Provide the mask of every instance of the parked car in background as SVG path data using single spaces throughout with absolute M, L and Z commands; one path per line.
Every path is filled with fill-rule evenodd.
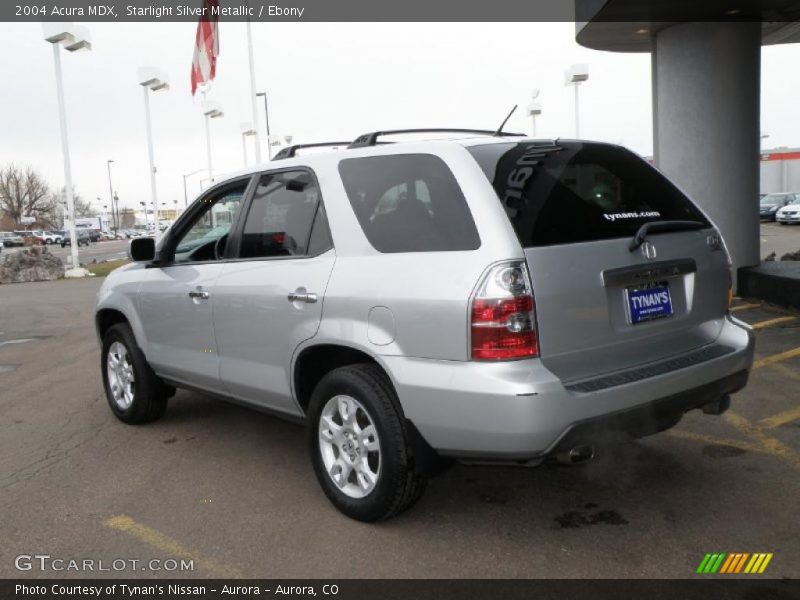
M 796 203 L 800 203 L 800 194 L 796 193 L 771 193 L 762 197 L 760 201 L 760 220 L 776 221 L 776 216 L 778 211 L 785 206 Z
M 17 234 L 13 232 L 7 231 L 0 231 L 0 242 L 2 242 L 5 247 L 15 247 L 22 246 L 24 242 L 22 237 Z
M 77 242 L 78 246 L 89 246 L 91 242 L 91 238 L 86 231 L 80 229 L 76 229 L 76 234 Z M 65 236 L 60 243 L 61 247 L 71 246 L 71 239 L 70 235 Z
M 32 230 L 32 234 L 44 240 L 44 243 L 48 245 L 59 243 L 63 237 L 51 231 L 37 230 Z
M 730 314 L 732 264 L 721 235 L 708 216 L 658 171 L 628 149 L 604 143 L 480 135 L 466 139 L 385 143 L 374 133 L 361 136 L 348 149 L 294 157 L 298 146 L 283 149 L 271 162 L 217 182 L 184 211 L 157 246 L 152 238 L 134 239 L 128 249 L 133 262 L 110 273 L 97 295 L 95 322 L 101 346 L 103 384 L 111 412 L 124 423 L 137 424 L 161 418 L 177 387 L 201 390 L 308 423 L 308 455 L 322 490 L 340 511 L 362 521 L 384 520 L 412 505 L 423 493 L 427 478 L 454 460 L 534 466 L 553 458 L 570 464 L 592 459 L 595 446 L 658 433 L 676 425 L 690 409 L 719 416 L 730 406 L 730 395 L 746 386 L 753 359 L 754 333 Z M 137 452 L 131 435 L 127 446 Z
M 796 203 L 790 204 L 779 209 L 776 214 L 776 221 L 783 225 L 794 223 L 800 223 L 800 202 Z
M 18 235 L 23 238 L 23 245 L 44 245 L 45 241 L 43 237 L 39 235 L 37 235 L 32 231 L 15 231 L 14 233 Z
M 101 241 L 102 237 L 102 233 L 100 230 L 94 229 L 88 229 L 86 231 L 90 238 L 91 242 L 97 242 Z

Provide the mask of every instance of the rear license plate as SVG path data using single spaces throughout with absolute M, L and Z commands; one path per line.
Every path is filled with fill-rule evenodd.
M 673 314 L 673 310 L 668 282 L 661 282 L 644 286 L 628 287 L 626 293 L 630 323 L 634 324 L 669 317 Z

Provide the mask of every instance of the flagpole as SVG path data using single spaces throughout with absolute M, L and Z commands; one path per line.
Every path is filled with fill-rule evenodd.
M 213 183 L 213 172 L 212 157 L 210 137 L 209 116 L 206 112 L 204 115 L 205 131 L 206 143 L 208 176 Z M 206 101 L 206 91 L 205 85 L 201 91 L 203 100 L 202 101 L 204 105 Z
M 257 113 L 255 85 L 255 71 L 253 49 L 251 25 L 251 21 L 248 15 L 246 23 L 248 52 L 249 64 L 250 90 L 250 95 L 252 119 L 255 131 L 255 158 L 257 164 L 261 162 L 261 146 Z

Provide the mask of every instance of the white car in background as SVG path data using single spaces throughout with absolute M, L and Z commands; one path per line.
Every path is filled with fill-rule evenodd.
M 791 223 L 800 223 L 800 203 L 793 203 L 785 206 L 779 209 L 776 214 L 776 221 L 783 225 Z

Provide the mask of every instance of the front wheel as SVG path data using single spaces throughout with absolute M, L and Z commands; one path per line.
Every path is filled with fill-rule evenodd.
M 153 371 L 137 344 L 130 326 L 125 322 L 110 327 L 103 337 L 101 360 L 101 367 L 105 391 L 110 408 L 117 418 L 128 424 L 139 424 L 156 420 L 164 414 L 170 389 Z
M 318 481 L 331 502 L 344 514 L 360 521 L 371 522 L 387 519 L 410 507 L 421 497 L 426 485 L 426 478 L 415 471 L 414 458 L 409 445 L 407 428 L 391 383 L 377 365 L 361 364 L 335 369 L 322 378 L 312 395 L 309 411 L 309 444 L 312 462 Z

